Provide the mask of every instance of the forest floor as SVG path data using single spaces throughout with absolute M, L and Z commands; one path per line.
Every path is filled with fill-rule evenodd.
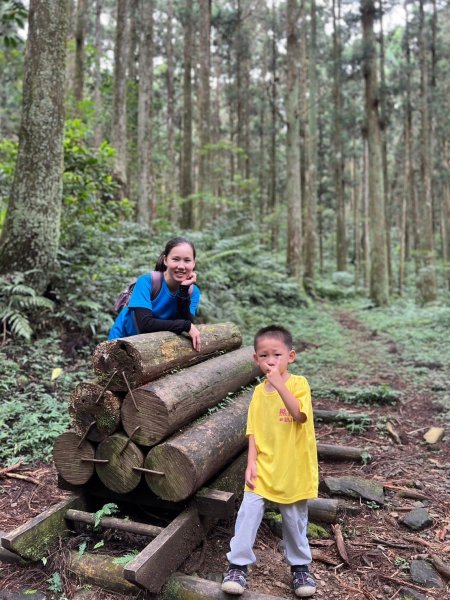
M 368 464 L 320 461 L 320 478 L 352 475 L 379 482 L 385 487 L 386 502 L 383 507 L 346 498 L 347 503 L 360 506 L 360 514 L 344 515 L 340 523 L 348 556 L 348 565 L 340 555 L 331 526 L 325 525 L 329 538 L 311 541 L 311 547 L 328 560 L 314 560 L 311 570 L 317 582 L 316 598 L 342 600 L 390 600 L 406 598 L 450 599 L 450 587 L 426 589 L 423 584 L 413 583 L 409 573 L 411 560 L 438 557 L 447 567 L 450 563 L 450 448 L 445 439 L 430 445 L 424 441 L 424 433 L 432 426 L 443 427 L 442 414 L 449 409 L 443 405 L 442 398 L 448 398 L 448 365 L 437 362 L 413 363 L 391 336 L 373 330 L 361 322 L 349 311 L 337 309 L 334 314 L 353 350 L 349 357 L 342 357 L 339 365 L 329 370 L 329 386 L 340 388 L 386 386 L 402 393 L 398 403 L 352 407 L 331 397 L 313 398 L 315 408 L 365 411 L 372 421 L 358 432 L 342 425 L 319 423 L 316 428 L 317 440 L 323 443 L 363 447 L 368 449 L 372 459 Z M 57 487 L 56 473 L 52 465 L 39 464 L 18 469 L 17 473 L 31 477 L 34 481 L 5 477 L 1 479 L 0 512 L 0 531 L 10 531 L 67 495 Z M 282 557 L 278 539 L 264 522 L 258 534 L 255 549 L 258 561 L 250 570 L 249 589 L 281 598 L 293 598 L 289 570 Z M 52 571 L 42 565 L 21 566 L 0 562 L 0 598 L 9 598 L 5 591 L 29 588 L 46 591 L 48 599 L 72 598 L 78 585 L 66 578 L 66 570 L 57 564 L 62 580 L 64 594 L 54 585 L 52 593 L 48 591 Z M 233 520 L 219 522 L 180 570 L 218 581 L 226 566 L 226 554 L 233 531 Z M 422 531 L 414 532 L 399 522 L 403 515 L 416 506 L 425 506 L 434 523 Z M 90 597 L 102 599 L 126 597 L 93 588 Z M 386 431 L 388 422 L 399 437 Z M 405 588 L 412 590 L 415 596 L 405 596 Z M 359 367 L 355 372 L 355 356 L 359 357 Z M 422 377 L 413 376 L 419 369 Z

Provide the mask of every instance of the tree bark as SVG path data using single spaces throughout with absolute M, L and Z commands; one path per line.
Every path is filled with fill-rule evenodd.
M 425 32 L 424 1 L 420 0 L 419 5 L 419 49 L 420 71 L 420 115 L 421 119 L 420 130 L 420 148 L 421 176 L 422 184 L 420 188 L 421 199 L 420 203 L 421 213 L 420 242 L 421 268 L 418 273 L 417 286 L 419 297 L 422 303 L 427 303 L 436 300 L 437 294 L 435 263 L 435 255 L 433 231 L 432 196 L 432 164 L 430 130 L 429 109 L 428 72 L 426 51 L 427 43 Z
M 191 425 L 182 433 L 151 449 L 145 460 L 145 468 L 164 473 L 164 476 L 148 474 L 144 475 L 148 485 L 155 494 L 165 500 L 178 501 L 188 498 L 235 456 L 244 449 L 246 442 L 245 432 L 248 408 L 251 400 L 252 392 L 245 392 L 235 400 L 227 407 L 208 417 L 205 421 Z
M 327 444 L 317 444 L 318 455 L 320 459 L 340 461 L 338 460 L 352 460 L 363 461 L 366 451 L 365 449 L 356 447 Z
M 272 0 L 272 26 L 271 49 L 271 71 L 270 94 L 271 113 L 270 128 L 269 173 L 270 171 L 269 186 L 269 208 L 271 219 L 270 233 L 271 237 L 271 248 L 274 250 L 278 248 L 278 232 L 277 201 L 277 94 L 277 82 L 278 78 L 277 65 L 278 52 L 277 47 L 277 23 L 275 2 Z
M 165 600 L 190 600 L 195 598 L 195 600 L 222 600 L 227 597 L 221 590 L 221 584 L 209 580 L 187 575 L 180 573 L 176 573 L 170 577 L 164 591 L 164 596 Z M 245 600 L 279 600 L 280 597 L 254 591 L 245 591 Z
M 370 203 L 369 207 L 371 242 L 370 297 L 376 306 L 386 306 L 389 302 L 386 232 L 383 186 L 381 140 L 379 112 L 379 94 L 377 80 L 375 45 L 374 22 L 375 9 L 374 0 L 361 0 L 361 6 L 364 52 L 364 64 L 363 71 L 365 83 L 365 106 L 369 155 L 368 166 Z
M 128 31 L 128 0 L 117 0 L 116 25 L 116 32 L 114 58 L 114 86 L 113 109 L 112 136 L 112 144 L 116 151 L 115 164 L 115 173 L 121 187 L 122 194 L 126 196 L 127 184 L 127 96 L 126 92 L 127 82 Z
M 287 174 L 286 189 L 288 213 L 287 250 L 287 268 L 289 275 L 301 281 L 302 254 L 301 189 L 300 164 L 299 98 L 298 34 L 299 9 L 297 0 L 288 0 L 287 5 L 287 130 Z
M 102 55 L 102 25 L 101 21 L 102 7 L 102 0 L 96 0 L 95 27 L 95 52 L 94 63 L 95 67 L 94 82 L 94 93 L 95 121 L 94 142 L 96 147 L 99 147 L 102 141 L 103 134 L 102 113 L 102 103 L 101 86 L 102 82 L 101 65 L 100 59 Z
M 23 90 L 22 119 L 19 136 L 19 147 L 8 209 L 0 240 L 0 273 L 34 271 L 26 277 L 39 293 L 45 291 L 56 265 L 59 242 L 62 192 L 64 118 L 65 64 L 67 29 L 67 2 L 62 0 L 31 0 L 29 11 L 29 25 L 25 59 Z
M 316 9 L 315 0 L 311 0 L 310 7 L 310 33 L 308 65 L 309 75 L 308 137 L 306 150 L 307 156 L 306 186 L 307 190 L 305 201 L 305 221 L 306 225 L 305 232 L 305 251 L 304 286 L 307 292 L 314 295 L 315 264 L 316 260 L 317 238 L 317 118 L 317 73 L 316 56 L 317 52 L 316 41 Z
M 152 132 L 153 126 L 152 105 L 153 57 L 153 0 L 141 0 L 140 4 L 141 30 L 139 54 L 139 85 L 138 108 L 138 180 L 137 221 L 140 225 L 145 226 L 151 231 L 153 220 L 156 215 L 156 203 L 153 178 L 152 157 Z
M 130 394 L 127 395 L 122 406 L 122 423 L 126 432 L 130 435 L 139 427 L 132 439 L 143 446 L 153 446 L 184 425 L 188 423 L 217 404 L 229 394 L 254 381 L 261 371 L 252 359 L 253 348 L 249 346 L 211 359 L 178 373 L 168 375 L 154 382 L 133 390 L 134 401 Z
M 69 414 L 72 420 L 72 426 L 77 434 L 83 435 L 87 432 L 86 438 L 95 442 L 99 442 L 106 438 L 117 430 L 120 424 L 121 416 L 120 412 L 122 401 L 121 397 L 108 390 L 103 391 L 103 387 L 94 383 L 80 383 L 76 387 L 69 400 Z
M 199 85 L 199 142 L 200 146 L 199 151 L 198 189 L 201 194 L 207 194 L 210 190 L 210 153 L 208 147 L 211 141 L 210 86 L 210 53 L 211 11 L 211 0 L 199 0 L 200 20 L 199 43 Z M 202 200 L 203 210 L 201 208 L 199 218 L 201 223 L 206 222 L 207 218 L 205 211 L 206 206 L 204 200 Z
M 140 481 L 142 476 L 141 468 L 143 467 L 144 459 L 144 455 L 140 448 L 122 433 L 116 433 L 102 441 L 97 448 L 95 457 L 97 461 L 109 461 L 107 462 L 96 462 L 95 467 L 97 474 L 104 485 L 109 489 L 115 492 L 123 494 L 130 492 L 136 488 Z
M 175 194 L 176 190 L 175 183 L 176 179 L 175 175 L 176 165 L 175 128 L 175 94 L 174 73 L 175 69 L 174 60 L 173 33 L 173 21 L 174 17 L 173 0 L 168 0 L 167 5 L 167 22 L 166 45 L 167 69 L 166 83 L 167 87 L 167 135 L 168 161 L 169 171 L 167 175 L 167 190 L 170 201 L 170 221 L 175 224 L 177 221 L 178 212 L 175 200 Z
M 338 271 L 345 271 L 347 267 L 347 245 L 345 219 L 344 174 L 344 155 L 342 139 L 342 109 L 341 68 L 342 53 L 341 42 L 340 9 L 340 0 L 333 0 L 333 63 L 334 67 L 333 78 L 334 118 L 334 178 L 336 202 L 336 258 L 337 262 L 336 266 Z
M 192 13 L 193 9 L 193 4 L 192 0 L 186 0 L 183 22 L 184 34 L 184 64 L 183 87 L 183 125 L 182 146 L 181 177 L 180 194 L 184 201 L 182 205 L 182 226 L 188 229 L 192 228 L 194 223 L 193 207 L 193 203 L 190 197 L 193 192 L 192 175 L 192 79 L 191 75 L 192 67 L 193 35 Z
M 124 371 L 131 389 L 133 389 L 160 377 L 175 368 L 187 367 L 207 359 L 218 351 L 229 351 L 239 348 L 242 342 L 242 337 L 237 327 L 231 323 L 221 323 L 223 324 L 201 325 L 197 326 L 202 336 L 202 348 L 200 352 L 193 350 L 190 338 L 183 335 L 178 336 L 170 332 L 161 332 L 150 334 L 145 334 L 104 342 L 96 347 L 93 357 L 93 366 L 97 376 L 103 385 L 113 376 L 107 389 L 115 391 L 124 391 L 128 389 L 122 375 Z M 116 370 L 117 374 L 113 375 Z
M 79 104 L 83 101 L 84 91 L 85 54 L 85 36 L 86 14 L 86 0 L 78 0 L 77 7 L 77 12 L 75 36 L 76 49 L 75 54 L 74 94 L 74 98 L 76 103 L 76 112 L 79 112 Z
M 132 583 L 126 580 L 123 575 L 123 566 L 114 562 L 114 558 L 108 555 L 84 553 L 81 557 L 79 551 L 71 551 L 68 562 L 68 569 L 84 582 L 113 592 L 136 596 L 139 592 L 139 588 Z
M 112 517 L 102 517 L 97 526 L 107 529 L 111 529 L 133 533 L 154 538 L 162 532 L 164 528 L 145 523 L 136 522 L 131 520 Z M 97 520 L 96 514 L 74 509 L 69 509 L 66 514 L 65 519 L 79 523 L 83 523 L 94 526 Z

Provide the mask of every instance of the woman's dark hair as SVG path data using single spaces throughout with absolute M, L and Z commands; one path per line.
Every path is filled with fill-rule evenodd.
M 167 257 L 171 251 L 171 250 L 180 245 L 184 244 L 188 244 L 192 248 L 194 261 L 196 257 L 196 250 L 194 244 L 190 241 L 185 238 L 181 237 L 177 237 L 168 241 L 163 252 L 159 256 L 156 263 L 155 268 L 156 271 L 165 271 L 167 268 L 164 262 L 165 257 Z

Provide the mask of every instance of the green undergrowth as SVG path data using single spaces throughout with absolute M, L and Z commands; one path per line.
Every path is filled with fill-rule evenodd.
M 306 375 L 314 392 L 344 389 L 349 400 L 357 404 L 371 403 L 366 395 L 374 392 L 372 378 L 395 360 L 400 370 L 413 381 L 427 382 L 439 376 L 443 390 L 448 389 L 448 365 L 450 361 L 448 338 L 450 307 L 417 308 L 412 302 L 398 301 L 388 308 L 368 310 L 368 301 L 352 293 L 352 289 L 330 279 L 329 286 L 346 290 L 344 300 L 308 299 L 296 281 L 288 277 L 284 264 L 283 252 L 272 252 L 261 243 L 260 234 L 248 220 L 244 223 L 238 220 L 217 223 L 199 232 L 172 231 L 168 223 L 158 222 L 158 231 L 149 242 L 147 233 L 128 221 L 110 223 L 105 217 L 100 228 L 89 221 L 83 222 L 77 235 L 74 229 L 62 239 L 59 273 L 53 282 L 54 310 L 36 315 L 30 321 L 32 332 L 29 343 L 10 335 L 0 349 L 0 462 L 7 465 L 19 461 L 50 460 L 54 438 L 68 427 L 68 399 L 78 383 L 92 380 L 91 357 L 95 345 L 105 340 L 114 316 L 111 308 L 118 293 L 135 276 L 153 270 L 155 262 L 166 241 L 176 235 L 185 235 L 196 243 L 198 255 L 196 270 L 202 299 L 198 322 L 234 321 L 242 331 L 244 345 L 251 345 L 257 329 L 272 323 L 284 325 L 292 331 L 297 357 L 290 371 Z M 341 312 L 347 312 L 361 323 L 364 332 L 351 330 L 338 320 Z M 389 340 L 398 346 L 398 356 L 389 354 Z M 393 390 L 384 389 L 386 402 Z M 435 363 L 435 370 L 430 370 L 430 362 Z

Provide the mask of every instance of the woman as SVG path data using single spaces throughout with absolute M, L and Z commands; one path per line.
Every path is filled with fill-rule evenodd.
M 169 241 L 158 259 L 155 268 L 156 272 L 140 276 L 137 280 L 128 303 L 119 313 L 109 333 L 108 340 L 140 334 L 161 331 L 169 331 L 179 334 L 186 332 L 191 337 L 193 348 L 197 351 L 201 349 L 200 333 L 193 323 L 194 316 L 200 300 L 200 290 L 195 284 L 197 276 L 194 270 L 195 266 L 196 251 L 194 245 L 185 238 L 178 237 Z M 156 297 L 152 292 L 156 287 L 160 287 Z

